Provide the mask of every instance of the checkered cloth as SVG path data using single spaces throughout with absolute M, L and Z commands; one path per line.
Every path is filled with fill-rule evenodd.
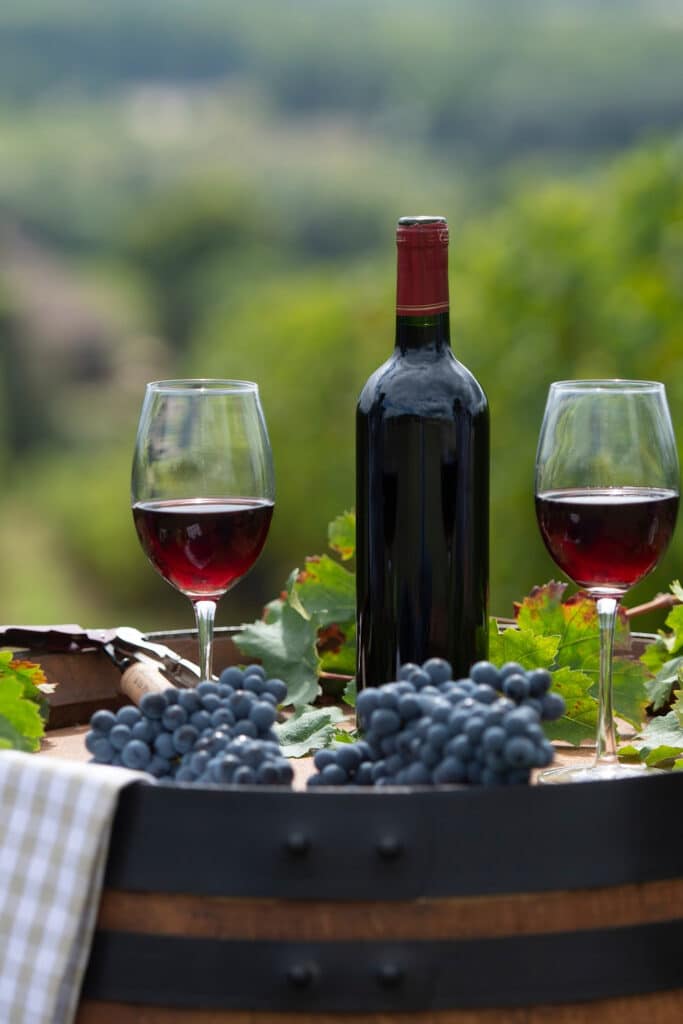
M 148 777 L 125 769 L 46 758 L 12 751 L 0 751 L 0 1024 L 69 1024 L 74 1018 L 95 924 L 111 826 L 120 789 L 133 780 Z

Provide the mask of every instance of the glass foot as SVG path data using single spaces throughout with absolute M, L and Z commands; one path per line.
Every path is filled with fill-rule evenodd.
M 614 780 L 637 777 L 645 775 L 666 774 L 663 770 L 641 765 L 624 764 L 617 762 L 604 764 L 567 766 L 548 770 L 539 774 L 538 782 L 542 784 L 554 784 L 574 782 L 588 782 Z

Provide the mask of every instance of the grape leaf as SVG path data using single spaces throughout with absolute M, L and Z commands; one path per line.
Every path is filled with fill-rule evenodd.
M 539 667 L 549 668 L 553 664 L 558 650 L 559 638 L 555 636 L 543 636 L 529 630 L 509 628 L 499 632 L 496 620 L 491 618 L 489 636 L 489 659 L 499 667 L 509 661 L 516 661 L 527 669 Z
M 669 613 L 665 621 L 665 629 L 658 631 L 658 639 L 647 647 L 640 660 L 653 674 L 657 674 L 664 664 L 675 656 L 683 653 L 683 604 L 673 608 Z M 679 600 L 683 600 L 683 589 L 677 579 L 672 583 L 670 588 L 672 592 Z
M 38 706 L 43 721 L 47 722 L 49 711 L 49 704 L 46 694 L 55 690 L 54 684 L 48 684 L 45 674 L 40 666 L 30 661 L 13 657 L 11 651 L 2 651 L 0 655 L 0 677 L 5 678 L 13 678 L 22 683 L 24 697 L 35 702 Z
M 672 698 L 673 692 L 680 681 L 680 674 L 683 670 L 683 656 L 678 656 L 664 663 L 659 670 L 654 679 L 647 681 L 645 685 L 649 700 L 655 712 L 666 706 Z
M 667 714 L 653 717 L 642 729 L 639 736 L 620 755 L 634 752 L 649 765 L 658 765 L 666 761 L 665 767 L 670 767 L 673 760 L 683 754 L 683 700 L 679 692 L 673 707 Z
M 347 675 L 354 675 L 356 668 L 356 631 L 355 622 L 342 628 L 336 624 L 319 631 L 317 645 L 320 658 L 322 671 Z
M 355 622 L 356 594 L 354 574 L 329 556 L 307 558 L 305 570 L 299 574 L 292 588 L 293 594 L 308 614 L 316 617 L 318 626 L 326 626 L 334 623 L 339 624 Z
M 316 708 L 305 705 L 297 708 L 296 712 L 284 722 L 276 725 L 275 729 L 285 757 L 303 757 L 313 750 L 328 746 L 335 737 L 337 724 L 344 718 L 343 712 L 337 707 Z
M 271 616 L 270 621 L 261 620 L 243 625 L 240 632 L 234 636 L 234 642 L 242 653 L 260 659 L 267 674 L 272 677 L 282 678 L 288 686 L 288 692 L 284 704 L 307 705 L 321 692 L 318 680 L 319 660 L 316 650 L 316 623 L 311 619 L 306 619 L 287 601 L 283 601 L 276 618 Z
M 532 632 L 537 636 L 555 635 L 558 641 L 557 652 L 553 663 L 543 665 L 554 672 L 553 687 L 560 668 L 574 670 L 591 680 L 591 687 L 583 696 L 588 705 L 593 704 L 592 721 L 596 721 L 599 668 L 599 630 L 595 602 L 580 592 L 566 601 L 562 600 L 566 588 L 563 583 L 552 582 L 536 588 L 515 608 L 519 630 Z M 613 658 L 613 685 L 615 710 L 620 717 L 637 727 L 641 724 L 649 698 L 645 685 L 647 673 L 644 665 L 626 657 Z M 628 653 L 631 644 L 628 618 L 622 609 L 617 618 L 615 648 Z M 577 722 L 577 733 L 585 730 L 591 716 L 586 715 L 587 707 L 568 709 L 567 718 Z M 555 738 L 568 738 L 567 734 L 561 737 L 558 732 Z M 561 727 L 567 733 L 566 722 Z
M 33 752 L 34 748 L 33 744 L 22 735 L 3 714 L 0 713 L 0 750 L 5 749 L 16 749 L 25 752 Z
M 354 512 L 348 511 L 335 518 L 328 526 L 328 540 L 330 548 L 338 554 L 344 562 L 352 558 L 355 553 L 356 538 L 355 533 L 356 518 Z
M 597 726 L 597 703 L 590 693 L 593 683 L 592 679 L 584 673 L 568 667 L 563 667 L 553 673 L 552 689 L 564 698 L 566 707 L 565 714 L 555 721 L 542 723 L 549 738 L 564 741 L 576 745 L 587 739 L 594 740 Z
M 350 706 L 355 708 L 357 693 L 357 688 L 356 679 L 352 678 L 346 686 L 344 691 L 343 698 L 344 702 Z
M 3 664 L 3 672 L 0 676 L 0 720 L 4 727 L 2 733 L 5 739 L 17 744 L 13 731 L 17 733 L 26 742 L 19 745 L 20 749 L 34 751 L 38 749 L 44 730 L 43 722 L 37 704 L 23 696 L 24 686 L 21 680 L 5 674 Z
M 645 716 L 645 710 L 649 702 L 643 668 L 638 662 L 621 657 L 614 657 L 612 662 L 613 700 L 615 714 L 635 727 L 640 728 Z M 599 652 L 585 658 L 581 670 L 592 679 L 591 695 L 598 701 L 599 687 Z

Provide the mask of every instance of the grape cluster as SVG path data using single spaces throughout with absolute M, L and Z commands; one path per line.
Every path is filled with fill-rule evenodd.
M 260 784 L 291 785 L 292 768 L 283 756 L 274 729 L 278 706 L 287 694 L 286 684 L 278 679 L 266 679 L 262 666 L 250 666 L 243 670 L 233 667 L 224 670 L 218 681 L 203 681 L 194 689 L 169 688 L 159 693 L 147 693 L 138 706 L 128 705 L 114 713 L 103 708 L 92 715 L 85 742 L 94 762 L 116 765 L 147 772 L 161 780 L 223 784 Z
M 528 671 L 511 661 L 499 669 L 484 660 L 473 665 L 468 678 L 453 680 L 451 666 L 444 659 L 431 658 L 421 666 L 410 663 L 401 666 L 398 681 L 360 691 L 356 704 L 358 725 L 365 737 L 360 741 L 318 751 L 313 759 L 318 772 L 309 779 L 308 786 L 359 785 L 363 786 L 457 784 L 491 785 L 529 783 L 531 768 L 549 765 L 554 757 L 553 746 L 546 738 L 540 721 L 558 719 L 565 710 L 563 698 L 549 690 L 552 676 L 543 669 Z

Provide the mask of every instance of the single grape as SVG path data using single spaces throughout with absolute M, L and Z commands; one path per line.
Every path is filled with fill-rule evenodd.
M 190 724 L 186 724 L 177 728 L 173 733 L 172 738 L 175 751 L 179 754 L 184 754 L 192 749 L 199 736 L 197 729 Z
M 168 706 L 166 697 L 164 693 L 147 693 L 140 699 L 140 709 L 145 716 L 152 719 L 161 719 L 164 712 Z
M 267 677 L 262 665 L 258 664 L 249 664 L 243 671 L 243 675 L 245 680 L 250 677 L 257 677 L 263 680 Z
M 133 725 L 131 732 L 132 738 L 148 743 L 152 742 L 158 733 L 159 720 L 153 720 L 143 717 Z
M 162 716 L 162 723 L 165 729 L 171 732 L 183 725 L 187 723 L 189 717 L 187 712 L 180 704 L 173 704 L 165 710 Z
M 205 729 L 211 726 L 212 723 L 211 714 L 203 708 L 191 714 L 190 719 L 190 723 L 196 727 L 200 732 Z
M 340 745 L 335 751 L 337 763 L 349 774 L 357 770 L 363 759 L 363 755 L 355 743 Z
M 427 672 L 422 669 L 418 669 L 412 673 L 410 677 L 410 681 L 414 688 L 419 691 L 428 686 L 432 686 L 432 678 Z
M 506 741 L 503 750 L 505 758 L 509 765 L 516 767 L 523 767 L 527 768 L 533 766 L 535 759 L 535 747 L 533 741 L 526 736 L 516 735 Z
M 169 760 L 157 754 L 152 757 L 145 770 L 156 777 L 161 778 L 171 775 L 171 764 Z
M 124 747 L 121 752 L 121 757 L 123 764 L 130 769 L 139 770 L 145 769 L 152 759 L 152 755 L 149 746 L 144 742 L 138 739 L 131 739 Z
M 195 691 L 202 700 L 207 696 L 219 696 L 219 686 L 217 682 L 206 680 L 199 683 L 195 690 Z
M 398 680 L 411 680 L 413 673 L 420 670 L 420 668 L 416 663 L 405 662 L 400 668 L 398 674 Z
M 395 732 L 400 728 L 401 722 L 399 715 L 394 711 L 383 708 L 379 708 L 371 714 L 371 725 L 374 732 L 381 737 L 387 736 Z
M 507 737 L 505 729 L 498 725 L 491 725 L 486 728 L 482 736 L 482 747 L 485 752 L 496 752 L 502 750 Z
M 470 671 L 470 679 L 477 684 L 487 685 L 494 689 L 498 689 L 500 685 L 500 674 L 497 668 L 489 661 L 479 661 L 473 665 Z
M 531 697 L 538 698 L 542 697 L 549 690 L 552 680 L 551 673 L 544 669 L 535 669 L 527 672 L 527 677 L 529 685 L 529 693 Z
M 541 716 L 543 720 L 552 721 L 560 717 L 565 713 L 566 707 L 564 699 L 557 692 L 548 692 L 541 698 L 542 711 Z
M 466 778 L 466 771 L 463 763 L 454 757 L 447 757 L 438 764 L 434 770 L 432 777 L 435 784 L 455 784 L 464 782 Z
M 218 693 L 211 692 L 201 695 L 202 708 L 210 713 L 222 706 L 222 699 Z M 231 701 L 232 697 L 227 700 Z
M 324 748 L 316 751 L 313 759 L 315 767 L 319 770 L 321 770 L 326 766 L 332 764 L 336 764 L 337 758 L 337 751 L 329 748 Z
M 153 743 L 153 748 L 156 754 L 170 761 L 175 757 L 177 753 L 175 747 L 172 734 L 167 732 L 161 732 L 155 739 Z
M 90 724 L 92 728 L 103 733 L 108 733 L 118 720 L 112 711 L 105 709 L 100 709 L 93 714 L 90 720 Z
M 140 709 L 133 705 L 126 705 L 118 710 L 116 717 L 118 723 L 125 725 L 132 728 L 135 724 L 141 720 L 142 716 Z
M 211 726 L 215 727 L 224 726 L 230 726 L 235 724 L 235 716 L 229 707 L 221 706 L 211 713 L 209 717 Z M 193 725 L 195 716 L 193 715 L 190 721 Z M 209 712 L 203 712 L 205 715 Z
M 233 689 L 241 689 L 243 682 L 243 675 L 242 670 L 235 666 L 231 666 L 223 670 L 219 677 L 219 685 L 229 687 Z
M 248 718 L 253 704 L 255 700 L 255 696 L 247 691 L 241 690 L 234 693 L 228 700 L 228 705 L 233 712 L 236 719 L 244 719 Z
M 518 663 L 513 661 L 507 662 L 499 669 L 500 680 L 504 680 L 508 675 L 518 674 L 525 675 L 525 669 Z
M 131 740 L 132 736 L 130 727 L 121 723 L 117 723 L 110 731 L 108 735 L 108 739 L 114 749 L 120 752 L 126 744 Z
M 115 749 L 108 738 L 105 736 L 96 736 L 91 747 L 87 747 L 93 755 L 94 760 L 99 763 L 110 763 L 115 755 Z
M 274 678 L 266 680 L 265 693 L 274 696 L 278 704 L 283 703 L 287 695 L 288 690 L 286 684 L 280 679 Z
M 429 676 L 433 684 L 437 685 L 446 681 L 452 678 L 452 668 L 449 662 L 444 659 L 438 658 L 431 658 L 423 663 L 422 668 Z
M 503 678 L 502 688 L 505 695 L 512 700 L 516 701 L 520 701 L 529 696 L 529 684 L 525 674 L 519 673 L 510 673 Z
M 252 673 L 250 674 L 245 674 L 243 686 L 245 691 L 251 692 L 258 696 L 264 691 L 266 684 L 264 678 L 260 675 Z
M 237 721 L 234 725 L 230 727 L 231 736 L 246 736 L 256 738 L 258 735 L 259 730 L 255 723 L 249 719 L 242 719 Z
M 190 716 L 194 713 L 199 711 L 201 707 L 201 701 L 200 697 L 195 690 L 186 689 L 179 692 L 178 703 Z
M 249 718 L 257 727 L 260 731 L 266 731 L 272 726 L 276 719 L 277 715 L 275 708 L 266 702 L 259 701 L 251 707 L 249 714 Z

